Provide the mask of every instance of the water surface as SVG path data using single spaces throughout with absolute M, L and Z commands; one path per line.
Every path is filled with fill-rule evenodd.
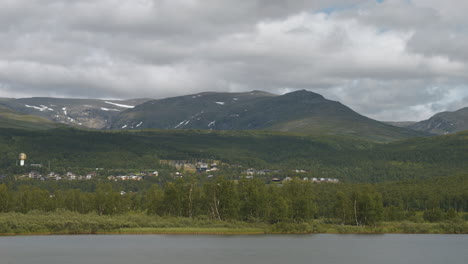
M 397 263 L 426 264 L 438 263 L 449 264 L 468 264 L 468 235 L 401 235 L 397 234 L 379 235 L 341 235 L 319 234 L 317 235 L 272 235 L 220 236 L 198 235 L 98 235 L 60 236 L 32 236 L 0 237 L 0 264 L 22 263 L 47 264 L 60 263 L 69 264 L 82 263 L 115 264 L 160 263 L 194 264 L 227 263 L 246 264 L 250 263 L 267 264 L 277 263 L 286 264 L 306 263 L 321 264 L 393 264 Z

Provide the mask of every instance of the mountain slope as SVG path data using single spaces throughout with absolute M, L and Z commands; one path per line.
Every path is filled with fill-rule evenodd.
M 0 128 L 8 128 L 27 129 L 31 130 L 40 129 L 46 129 L 57 128 L 59 125 L 49 120 L 37 116 L 22 114 L 18 113 L 6 108 L 0 106 Z
M 417 123 L 418 122 L 412 121 L 386 121 L 383 123 L 387 123 L 387 124 L 399 127 L 403 127 L 406 128 Z
M 446 134 L 468 130 L 468 107 L 452 112 L 442 112 L 435 115 L 429 119 L 424 121 L 419 122 L 415 124 L 408 126 L 408 128 L 418 131 L 421 131 L 436 134 Z
M 302 90 L 280 96 L 258 91 L 254 91 L 246 93 L 207 93 L 149 101 L 133 108 L 122 112 L 115 120 L 111 128 L 115 129 L 150 128 L 173 129 L 201 129 L 224 130 L 271 130 L 297 133 L 343 135 L 380 141 L 389 141 L 424 135 L 420 133 L 406 129 L 396 127 L 362 116 L 338 102 L 328 100 L 316 93 Z
M 78 99 L 69 99 L 40 97 L 30 98 L 14 99 L 2 98 L 0 101 L 0 106 L 5 107 L 17 112 L 25 114 L 38 116 L 56 122 L 79 127 L 101 129 L 109 128 L 113 119 L 122 111 L 131 108 L 150 99 L 137 99 L 120 101 L 112 100 Z

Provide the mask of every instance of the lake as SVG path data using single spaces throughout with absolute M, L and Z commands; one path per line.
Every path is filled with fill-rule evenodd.
M 98 235 L 28 236 L 0 237 L 0 264 L 22 263 L 49 264 L 59 263 L 70 264 L 80 263 L 113 264 L 162 263 L 167 264 L 175 263 L 182 264 L 237 263 L 246 264 L 250 263 L 267 264 L 275 263 L 290 264 L 296 263 L 333 264 L 343 263 L 350 264 L 393 264 L 397 263 L 420 264 L 442 263 L 447 264 L 468 264 L 468 235 L 409 235 L 397 234 L 375 235 L 347 235 L 316 234 L 312 235 L 257 235 L 222 236 L 200 235 Z

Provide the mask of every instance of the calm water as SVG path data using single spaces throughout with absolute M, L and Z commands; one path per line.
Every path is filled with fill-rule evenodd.
M 72 264 L 76 263 L 119 264 L 160 263 L 169 264 L 174 263 L 181 264 L 188 263 L 192 264 L 227 263 L 245 264 L 252 263 L 274 263 L 291 264 L 295 263 L 332 264 L 393 264 L 397 263 L 416 264 L 440 263 L 447 264 L 468 264 L 468 235 L 329 235 L 314 235 L 219 236 L 155 235 L 109 235 L 0 237 L 0 264 L 16 263 L 53 264 L 57 263 Z

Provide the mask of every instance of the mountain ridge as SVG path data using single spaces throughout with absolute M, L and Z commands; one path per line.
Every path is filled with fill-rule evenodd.
M 452 133 L 464 131 L 468 130 L 468 106 L 455 111 L 450 111 L 440 112 L 428 119 L 408 126 L 408 128 L 418 131 L 426 132 L 439 135 Z
M 242 93 L 203 93 L 148 101 L 132 109 L 128 109 L 119 114 L 110 129 L 143 129 L 147 128 L 168 129 L 201 129 L 224 130 L 273 130 L 311 134 L 335 134 L 361 138 L 368 138 L 378 141 L 389 141 L 418 136 L 428 135 L 426 134 L 388 125 L 361 115 L 339 102 L 330 100 L 317 93 L 304 90 L 299 90 L 282 95 L 275 95 L 258 91 Z
M 38 116 L 54 122 L 77 127 L 97 129 L 105 129 L 109 127 L 113 119 L 117 116 L 119 112 L 151 99 L 110 100 L 90 99 L 58 98 L 44 97 L 32 97 L 30 98 L 1 98 L 0 102 L 0 106 L 7 108 L 18 113 Z
M 385 142 L 421 136 L 427 136 L 428 134 L 386 124 L 361 115 L 340 102 L 327 99 L 320 94 L 305 90 L 299 90 L 281 95 L 257 90 L 247 92 L 230 93 L 226 92 L 208 92 L 158 99 L 103 100 L 99 99 L 77 99 L 38 97 L 14 99 L 8 98 L 0 98 L 0 105 L 18 113 L 38 116 L 52 121 L 79 128 L 109 130 L 154 129 L 194 129 L 217 130 L 267 130 L 289 132 L 289 133 L 339 135 Z

